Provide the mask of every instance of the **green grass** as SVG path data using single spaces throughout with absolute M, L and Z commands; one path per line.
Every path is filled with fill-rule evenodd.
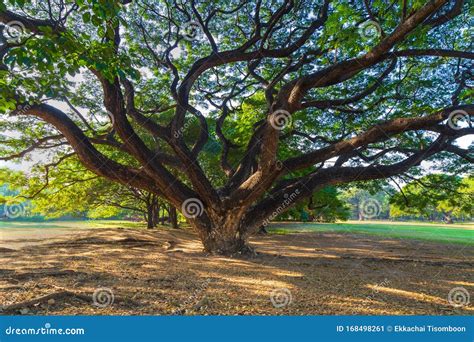
M 100 228 L 142 228 L 146 227 L 146 224 L 142 222 L 135 222 L 119 220 L 73 220 L 61 221 L 43 221 L 39 222 L 25 221 L 0 221 L 0 229 L 4 228 L 11 229 L 18 228 L 23 229 L 21 228 L 35 229 L 39 228 L 43 229 L 58 228 L 62 229 L 66 228 L 77 229 Z
M 307 223 L 276 223 L 269 226 L 269 232 L 277 234 L 287 234 L 297 232 L 334 232 L 358 234 L 366 234 L 394 238 L 415 239 L 446 243 L 454 243 L 474 246 L 474 225 L 470 224 L 459 224 L 451 225 L 424 223 L 380 222 L 351 222 L 329 224 Z M 49 228 L 68 229 L 107 228 L 145 228 L 145 224 L 141 222 L 135 222 L 115 220 L 82 220 L 80 221 L 54 221 L 32 222 L 22 222 L 0 221 L 0 229 L 51 229 Z
M 397 238 L 426 240 L 445 243 L 453 243 L 474 246 L 474 225 L 450 225 L 423 223 L 372 222 L 368 223 L 364 222 L 358 223 L 348 223 L 321 224 L 315 223 L 276 223 L 271 225 L 268 230 L 272 233 L 281 234 L 286 234 L 296 232 L 338 232 L 351 234 L 364 234 L 380 236 L 391 238 Z

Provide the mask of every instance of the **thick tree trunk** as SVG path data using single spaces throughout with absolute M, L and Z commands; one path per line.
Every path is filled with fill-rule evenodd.
M 204 250 L 208 253 L 230 256 L 251 255 L 255 255 L 254 250 L 249 246 L 247 241 L 249 234 L 241 226 L 241 219 L 230 213 L 217 219 L 217 222 L 206 225 L 200 224 L 195 221 L 190 221 L 196 230 L 204 246 Z
M 179 228 L 178 223 L 177 216 L 177 212 L 176 208 L 171 205 L 169 207 L 169 221 L 172 227 L 176 229 Z
M 216 254 L 228 256 L 251 255 L 255 254 L 254 250 L 249 246 L 246 239 L 241 237 L 237 234 L 225 236 L 221 234 L 216 230 L 212 231 L 214 232 L 206 233 L 202 240 L 205 251 L 211 254 Z

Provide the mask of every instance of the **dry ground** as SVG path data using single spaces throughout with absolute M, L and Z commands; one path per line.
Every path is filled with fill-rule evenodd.
M 257 257 L 244 259 L 207 256 L 193 233 L 182 230 L 97 229 L 81 231 L 73 236 L 50 238 L 16 250 L 0 248 L 0 306 L 3 314 L 71 315 L 118 314 L 158 315 L 181 314 L 271 315 L 382 314 L 474 314 L 473 304 L 457 308 L 447 302 L 448 292 L 455 287 L 463 287 L 472 293 L 474 288 L 474 248 L 460 245 L 440 244 L 335 233 L 305 233 L 282 235 L 270 235 L 253 239 L 252 243 L 259 253 Z M 110 288 L 114 295 L 114 303 L 104 308 L 92 305 L 92 294 L 99 288 Z M 273 296 L 275 307 L 270 297 L 281 291 L 282 296 Z

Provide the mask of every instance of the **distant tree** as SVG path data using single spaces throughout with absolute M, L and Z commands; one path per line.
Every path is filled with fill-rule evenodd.
M 349 205 L 351 209 L 351 218 L 359 220 L 382 219 L 388 219 L 390 210 L 389 205 L 390 196 L 393 191 L 392 187 L 386 185 L 374 184 L 370 184 L 365 186 L 350 187 L 345 190 L 342 197 Z
M 31 214 L 28 200 L 21 196 L 19 188 L 19 184 L 26 184 L 26 179 L 23 172 L 11 170 L 7 168 L 0 168 L 0 219 L 7 219 L 9 220 L 23 218 Z
M 138 216 L 146 222 L 149 229 L 153 228 L 170 220 L 170 211 L 169 204 L 164 201 L 154 194 L 143 190 L 125 186 L 115 183 L 99 177 L 92 179 L 70 183 L 51 184 L 43 191 L 32 200 L 32 212 L 43 215 L 47 218 L 57 218 L 67 216 L 75 216 L 93 218 L 108 218 L 120 216 Z M 172 223 L 174 227 L 177 227 L 177 216 Z
M 405 186 L 391 198 L 391 215 L 395 217 L 412 216 L 420 216 L 432 220 L 440 218 L 447 223 L 452 223 L 455 218 L 459 219 L 464 217 L 471 219 L 473 214 L 474 204 L 474 177 L 471 176 L 463 178 L 444 174 L 433 174 L 414 180 Z
M 315 193 L 308 199 L 299 203 L 277 218 L 279 220 L 298 220 L 305 221 L 328 222 L 334 222 L 337 220 L 347 220 L 350 215 L 349 207 L 340 199 L 340 193 L 336 187 L 329 186 Z
M 29 209 L 32 214 L 37 214 L 49 219 L 70 216 L 74 217 L 105 218 L 128 215 L 138 215 L 147 222 L 147 227 L 152 228 L 169 220 L 173 227 L 178 227 L 176 210 L 156 194 L 139 189 L 113 182 L 98 176 L 85 169 L 74 156 L 70 156 L 59 163 L 54 163 L 44 168 L 40 166 L 34 168 L 29 176 L 21 172 L 16 172 L 7 169 L 3 170 L 4 178 L 8 177 L 10 187 L 15 190 L 16 201 L 20 200 L 29 203 Z M 23 204 L 21 210 L 27 207 Z

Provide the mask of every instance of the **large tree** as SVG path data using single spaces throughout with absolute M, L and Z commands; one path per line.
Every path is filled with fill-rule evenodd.
M 160 0 L 54 0 L 48 1 L 0 0 L 0 22 L 6 25 L 3 31 L 5 44 L 0 48 L 0 108 L 6 113 L 1 124 L 5 135 L 2 139 L 4 159 L 20 158 L 33 150 L 54 149 L 60 158 L 73 152 L 89 170 L 110 180 L 162 195 L 188 218 L 208 252 L 229 254 L 250 252 L 247 240 L 268 218 L 329 185 L 394 177 L 414 170 L 422 161 L 443 158 L 451 167 L 473 162 L 472 153 L 456 144 L 458 138 L 474 133 L 473 127 L 464 125 L 474 113 L 474 106 L 468 102 L 472 94 L 472 41 L 469 36 L 469 3 L 462 0 L 399 1 L 259 0 L 188 1 Z M 204 156 L 213 146 L 220 156 L 219 169 Z

